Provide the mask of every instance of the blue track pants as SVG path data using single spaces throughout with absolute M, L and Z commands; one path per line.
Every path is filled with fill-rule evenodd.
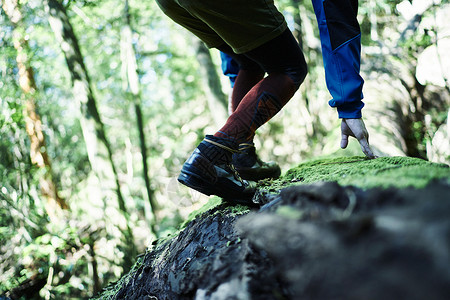
M 361 110 L 364 104 L 361 100 L 363 98 L 362 89 L 364 81 L 360 75 L 361 39 L 361 34 L 357 18 L 358 0 L 312 0 L 320 32 L 320 37 L 321 41 L 327 87 L 332 97 L 328 104 L 332 107 L 337 107 L 338 113 L 340 118 L 361 118 Z

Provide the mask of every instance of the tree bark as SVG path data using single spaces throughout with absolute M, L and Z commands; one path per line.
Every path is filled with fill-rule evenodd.
M 17 52 L 16 59 L 19 71 L 19 84 L 23 92 L 26 99 L 25 111 L 26 121 L 26 131 L 30 139 L 30 154 L 32 163 L 45 170 L 44 174 L 39 179 L 41 193 L 47 200 L 46 210 L 50 217 L 55 217 L 58 209 L 68 209 L 67 203 L 59 196 L 56 183 L 53 176 L 51 162 L 48 156 L 45 137 L 42 127 L 42 122 L 37 110 L 35 95 L 37 88 L 34 77 L 33 69 L 31 68 L 30 61 L 28 54 L 30 51 L 28 41 L 21 33 L 21 29 L 23 17 L 17 0 L 4 0 L 2 4 L 3 9 L 13 25 L 14 46 Z
M 450 192 L 450 186 L 444 182 L 430 185 L 422 189 L 405 188 L 375 189 L 360 189 L 353 186 L 342 186 L 334 182 L 320 182 L 313 184 L 295 185 L 282 189 L 278 195 L 261 193 L 259 200 L 266 204 L 261 209 L 250 212 L 238 207 L 220 205 L 198 216 L 173 238 L 161 241 L 140 257 L 132 270 L 103 294 L 99 295 L 94 299 L 169 299 L 173 300 L 206 299 L 396 299 L 401 294 L 407 299 L 447 299 L 450 275 L 448 271 L 448 240 L 446 234 L 450 228 L 448 217 L 450 206 L 440 196 Z M 427 239 L 440 242 L 430 243 Z M 378 171 L 384 170 L 381 164 Z
M 148 156 L 147 151 L 142 109 L 141 108 L 141 99 L 140 84 L 137 71 L 137 65 L 135 51 L 132 42 L 132 30 L 131 26 L 128 0 L 126 0 L 124 8 L 124 23 L 121 34 L 121 52 L 124 74 L 124 88 L 129 97 L 133 102 L 135 110 L 137 126 L 139 133 L 140 146 L 142 158 L 143 170 L 143 175 L 147 196 L 152 212 L 151 229 L 154 235 L 158 237 L 156 226 L 158 222 L 157 216 L 158 208 L 150 182 L 150 179 L 148 175 L 149 169 L 147 161 Z

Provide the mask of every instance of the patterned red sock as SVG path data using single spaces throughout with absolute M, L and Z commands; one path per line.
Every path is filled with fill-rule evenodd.
M 236 78 L 232 93 L 231 102 L 231 112 L 233 113 L 237 108 L 239 104 L 247 93 L 260 81 L 264 78 L 265 73 L 261 70 L 262 71 L 249 70 L 241 69 L 238 74 Z
M 298 87 L 289 76 L 283 73 L 272 73 L 257 84 L 248 92 L 228 119 L 226 123 L 214 136 L 234 139 L 237 143 L 242 143 L 253 139 L 255 132 L 258 128 L 269 120 L 291 99 Z

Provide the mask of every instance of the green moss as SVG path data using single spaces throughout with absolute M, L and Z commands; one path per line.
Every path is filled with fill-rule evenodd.
M 186 221 L 184 221 L 180 227 L 182 230 L 186 227 L 188 223 L 195 219 L 202 214 L 211 210 L 224 203 L 220 197 L 215 196 L 211 197 L 207 203 L 199 209 L 191 213 L 188 217 Z M 239 215 L 247 213 L 250 211 L 249 207 L 242 205 L 235 205 L 231 206 L 227 206 L 222 209 L 215 211 L 215 213 L 220 213 L 230 215 Z
M 198 216 L 222 204 L 222 199 L 219 197 L 214 196 L 210 198 L 207 202 L 207 203 L 197 210 L 190 213 L 187 219 L 181 224 L 180 228 L 183 229 L 193 220 Z
M 105 300 L 116 299 L 116 295 L 120 289 L 128 284 L 131 279 L 137 271 L 142 264 L 143 262 L 143 256 L 140 256 L 135 263 L 130 271 L 119 279 L 118 281 L 111 283 L 106 287 L 103 290 L 100 294 L 90 299 L 94 300 L 97 299 Z
M 274 181 L 269 184 L 263 184 L 262 189 L 269 192 L 275 192 L 286 186 L 300 184 L 306 184 L 323 181 L 335 181 L 342 185 L 353 185 L 361 188 L 384 187 L 396 187 L 401 188 L 410 186 L 421 188 L 425 186 L 431 181 L 435 179 L 442 179 L 447 180 L 450 184 L 450 168 L 444 164 L 431 163 L 422 159 L 407 157 L 382 157 L 370 160 L 363 157 L 356 156 L 352 157 L 344 157 L 323 159 L 319 159 L 303 163 L 289 170 L 278 180 Z
M 289 219 L 298 220 L 302 219 L 303 215 L 303 212 L 301 211 L 288 206 L 279 206 L 276 211 L 277 214 L 284 217 Z
M 242 205 L 238 204 L 238 205 L 229 206 L 227 209 L 228 209 L 229 214 L 234 215 L 242 215 L 247 213 L 250 212 L 250 208 L 248 206 L 244 205 Z

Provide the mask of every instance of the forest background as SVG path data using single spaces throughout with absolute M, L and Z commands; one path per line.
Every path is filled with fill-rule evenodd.
M 162 14 L 154 1 L 80 0 L 2 0 L 0 20 L 0 106 L 0 295 L 22 294 L 40 298 L 88 298 L 128 270 L 139 253 L 143 253 L 157 239 L 173 233 L 192 211 L 204 204 L 208 198 L 179 185 L 176 180 L 183 162 L 205 134 L 213 133 L 227 117 L 227 100 L 230 90 L 228 79 L 220 74 L 220 59 L 218 51 L 208 49 L 193 36 Z M 408 1 L 360 0 L 359 17 L 362 33 L 362 74 L 365 81 L 363 114 L 374 150 L 381 156 L 415 156 L 435 162 L 450 163 L 449 135 L 450 93 L 450 5 L 448 0 L 420 0 Z M 256 145 L 263 159 L 277 160 L 284 171 L 308 159 L 333 155 L 362 155 L 357 142 L 353 140 L 347 150 L 339 150 L 340 129 L 336 111 L 328 107 L 329 94 L 326 88 L 317 25 L 311 2 L 302 0 L 280 0 L 275 2 L 285 16 L 304 52 L 309 66 L 309 74 L 297 94 L 277 116 L 258 131 Z

